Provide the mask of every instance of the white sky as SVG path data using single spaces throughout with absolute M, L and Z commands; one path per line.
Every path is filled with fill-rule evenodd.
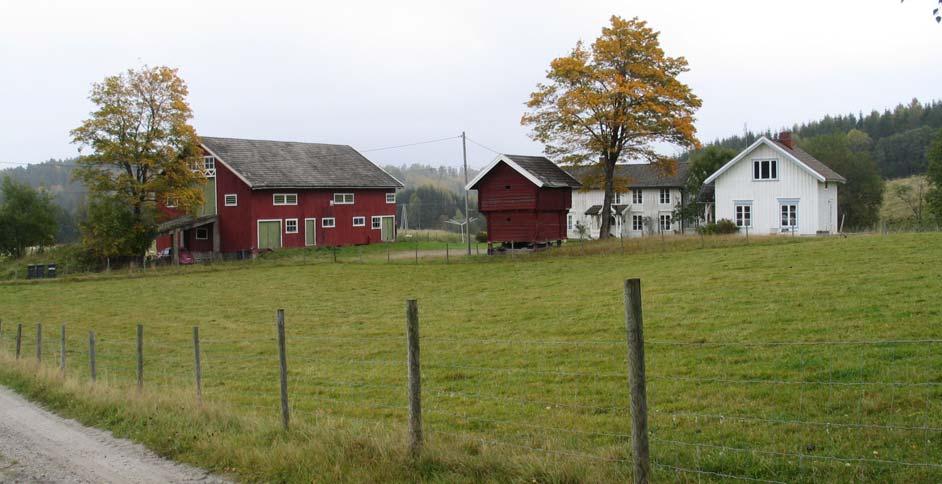
M 930 16 L 935 0 L 899 0 L 604 1 L 324 1 L 74 1 L 0 0 L 0 163 L 33 162 L 76 155 L 67 132 L 87 117 L 92 105 L 86 100 L 92 82 L 141 64 L 176 66 L 189 85 L 195 128 L 203 135 L 349 144 L 361 150 L 452 136 L 466 129 L 469 137 L 504 153 L 539 154 L 542 149 L 519 123 L 525 102 L 553 58 L 567 54 L 578 40 L 593 41 L 612 14 L 645 19 L 661 33 L 661 43 L 669 55 L 687 57 L 691 70 L 683 78 L 705 102 L 696 120 L 701 141 L 742 132 L 744 124 L 755 130 L 771 129 L 832 114 L 882 109 L 917 97 L 922 100 L 942 97 L 942 29 Z M 460 144 L 456 141 L 366 153 L 375 163 L 459 164 Z M 468 162 L 475 168 L 487 163 L 494 155 L 471 143 Z

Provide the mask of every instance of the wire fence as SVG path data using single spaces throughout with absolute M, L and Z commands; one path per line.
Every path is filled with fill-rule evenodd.
M 863 339 L 849 337 L 843 340 L 693 341 L 658 339 L 644 340 L 646 422 L 651 480 L 788 482 L 853 481 L 939 482 L 942 472 L 942 340 L 933 338 Z M 634 434 L 639 419 L 628 371 L 632 357 L 617 323 L 609 333 L 578 334 L 565 338 L 532 338 L 494 330 L 489 337 L 466 337 L 435 324 L 436 315 L 445 307 L 429 307 L 415 355 L 421 369 L 420 416 L 424 441 L 474 454 L 490 452 L 512 459 L 573 462 L 590 468 L 598 480 L 638 478 Z M 63 370 L 70 377 L 134 391 L 141 380 L 144 392 L 190 388 L 194 398 L 227 406 L 236 412 L 261 418 L 282 419 L 282 391 L 277 334 L 267 322 L 248 332 L 228 331 L 223 323 L 202 327 L 198 338 L 190 331 L 153 322 L 144 325 L 140 343 L 133 323 L 123 326 L 10 324 L 0 321 L 0 349 L 13 356 Z M 335 418 L 395 429 L 406 429 L 416 410 L 409 384 L 409 342 L 404 325 L 375 327 L 351 322 L 349 326 L 294 324 L 289 313 L 285 322 L 286 400 L 291 422 Z M 565 314 L 558 314 L 556 323 L 574 325 Z M 608 310 L 599 308 L 599 320 L 612 319 Z

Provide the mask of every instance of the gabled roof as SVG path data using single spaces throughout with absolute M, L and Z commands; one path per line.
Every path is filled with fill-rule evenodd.
M 234 172 L 253 189 L 296 188 L 402 188 L 403 184 L 348 145 L 257 140 L 211 137 L 201 137 L 201 145 L 219 161 Z
M 653 164 L 616 164 L 615 177 L 628 180 L 630 188 L 671 188 L 684 187 L 686 183 L 690 164 L 686 162 L 677 162 L 675 172 L 669 175 L 665 174 Z M 565 169 L 568 173 L 581 182 L 589 175 L 600 168 L 594 166 L 566 167 Z M 589 187 L 597 190 L 601 187 Z
M 797 147 L 791 148 L 777 140 L 773 141 L 764 136 L 762 136 L 751 145 L 741 152 L 735 157 L 711 175 L 704 182 L 705 185 L 713 182 L 723 173 L 747 156 L 759 146 L 763 144 L 771 148 L 797 164 L 821 182 L 831 181 L 835 182 L 846 183 L 846 179 L 806 152 Z
M 580 183 L 548 158 L 541 156 L 509 155 L 501 154 L 480 172 L 467 184 L 466 189 L 474 189 L 479 182 L 494 168 L 502 162 L 506 164 L 540 188 L 580 188 Z

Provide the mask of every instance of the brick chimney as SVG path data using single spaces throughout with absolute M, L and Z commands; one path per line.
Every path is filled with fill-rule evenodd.
M 778 141 L 790 149 L 794 149 L 794 142 L 792 138 L 792 133 L 788 131 L 783 131 L 779 133 L 777 140 Z

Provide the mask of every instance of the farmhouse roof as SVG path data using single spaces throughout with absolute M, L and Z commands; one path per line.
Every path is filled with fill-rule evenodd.
M 480 172 L 467 184 L 466 189 L 474 189 L 487 173 L 502 162 L 506 164 L 540 188 L 580 188 L 580 183 L 548 158 L 541 156 L 511 155 L 501 154 Z
M 615 173 L 616 177 L 627 180 L 630 188 L 672 188 L 685 186 L 690 165 L 686 162 L 677 162 L 675 171 L 671 174 L 666 174 L 657 166 L 650 164 L 617 164 Z M 575 178 L 584 183 L 586 178 L 594 178 L 600 168 L 596 165 L 591 166 L 567 167 L 564 169 Z M 589 188 L 600 189 L 598 185 Z
M 842 176 L 808 153 L 796 146 L 791 147 L 777 140 L 771 140 L 774 144 L 793 156 L 813 170 L 823 176 L 826 181 L 833 181 L 846 183 L 846 179 Z
M 214 137 L 201 137 L 202 146 L 224 165 L 232 170 L 253 189 L 292 188 L 402 188 L 403 184 L 348 145 L 242 139 Z
M 714 182 L 719 176 L 754 151 L 758 146 L 765 144 L 793 161 L 820 181 L 825 182 L 829 181 L 846 183 L 846 179 L 819 160 L 790 142 L 787 144 L 779 140 L 773 140 L 762 136 L 711 175 L 704 182 L 705 184 Z

